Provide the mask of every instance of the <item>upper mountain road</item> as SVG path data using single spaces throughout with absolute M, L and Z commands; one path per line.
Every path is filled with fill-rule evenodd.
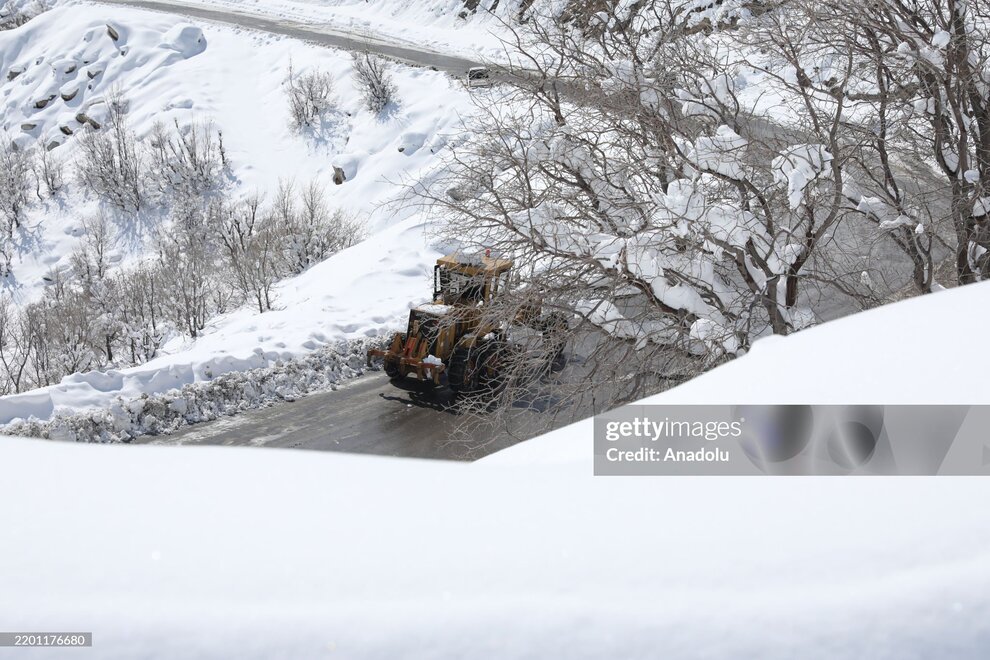
M 381 55 L 406 63 L 418 66 L 432 67 L 459 76 L 465 75 L 466 71 L 479 63 L 465 58 L 443 54 L 417 48 L 411 45 L 398 44 L 336 30 L 324 24 L 310 24 L 290 20 L 270 18 L 226 9 L 216 9 L 194 4 L 157 0 L 100 0 L 101 4 L 121 5 L 188 16 L 291 37 L 330 47 L 357 52 L 368 52 Z

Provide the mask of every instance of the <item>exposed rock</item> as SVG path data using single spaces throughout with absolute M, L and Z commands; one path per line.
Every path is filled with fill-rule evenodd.
M 24 72 L 24 68 L 20 66 L 16 66 L 10 68 L 7 75 L 7 80 L 12 81 Z
M 117 42 L 120 38 L 119 31 L 109 24 L 105 27 L 107 28 L 107 33 L 113 41 Z
M 53 71 L 58 75 L 69 75 L 73 73 L 77 70 L 78 64 L 76 60 L 70 58 L 66 58 L 55 61 L 51 64 Z
M 32 122 L 25 122 L 20 125 L 21 130 L 27 132 L 34 130 L 37 126 L 37 124 Z
M 61 125 L 59 128 L 62 133 L 68 136 L 73 134 L 73 130 L 67 125 Z
M 346 180 L 346 176 L 344 171 L 341 167 L 333 166 L 334 173 L 333 180 L 336 185 L 342 185 Z
M 51 93 L 51 95 L 39 99 L 35 102 L 34 107 L 38 109 L 42 109 L 46 107 L 51 101 L 55 99 L 57 95 Z
M 79 112 L 75 117 L 76 121 L 81 124 L 90 126 L 98 131 L 102 126 L 100 123 L 93 119 L 83 112 Z

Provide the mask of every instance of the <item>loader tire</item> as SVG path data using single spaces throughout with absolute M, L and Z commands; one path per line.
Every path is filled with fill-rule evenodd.
M 448 362 L 447 374 L 448 386 L 455 394 L 470 394 L 478 390 L 477 370 L 471 362 L 476 359 L 477 349 L 466 347 L 455 347 Z

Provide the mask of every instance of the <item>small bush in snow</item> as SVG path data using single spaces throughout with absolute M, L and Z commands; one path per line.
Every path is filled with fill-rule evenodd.
M 38 187 L 45 189 L 49 197 L 54 197 L 61 191 L 64 185 L 64 161 L 56 153 L 43 148 L 39 150 L 39 155 L 36 159 L 35 166 L 35 174 L 38 181 Z
M 222 144 L 222 136 L 210 122 L 195 122 L 183 128 L 176 119 L 172 131 L 160 122 L 155 124 L 149 144 L 154 175 L 157 180 L 158 190 L 164 196 L 170 196 L 178 203 L 203 196 L 208 193 L 218 191 L 223 183 L 223 174 L 226 164 Z
M 366 53 L 362 55 L 355 55 L 353 64 L 356 82 L 366 106 L 371 112 L 377 115 L 384 111 L 386 107 L 396 101 L 397 89 L 393 81 L 386 62 L 379 57 Z
M 105 130 L 87 130 L 80 139 L 81 159 L 79 166 L 79 177 L 82 184 L 101 198 L 124 211 L 136 211 L 141 208 L 144 196 L 142 183 L 143 161 L 142 154 L 135 136 L 126 125 L 126 101 L 120 91 L 115 91 L 107 98 L 108 110 L 108 124 Z
M 8 237 L 14 229 L 21 226 L 30 203 L 30 199 L 32 164 L 32 153 L 14 146 L 5 134 L 0 134 L 0 213 L 5 221 Z
M 331 212 L 326 203 L 323 188 L 317 180 L 302 188 L 299 208 L 295 204 L 294 186 L 282 184 L 274 205 L 275 209 L 273 224 L 283 240 L 283 252 L 287 274 L 298 274 L 335 253 L 353 245 L 362 238 L 362 227 L 339 210 Z
M 287 78 L 285 82 L 292 124 L 297 130 L 315 126 L 320 118 L 334 106 L 334 81 L 332 75 L 328 72 L 318 69 L 298 76 L 290 66 Z
M 237 204 L 218 203 L 211 207 L 209 225 L 213 228 L 223 264 L 223 270 L 230 277 L 233 287 L 245 301 L 251 301 L 260 312 L 272 310 L 274 302 L 273 289 L 279 280 L 302 272 L 333 254 L 356 243 L 362 237 L 362 226 L 339 211 L 332 212 L 327 206 L 321 185 L 314 180 L 298 194 L 293 183 L 282 182 L 272 204 L 268 207 L 263 206 L 260 198 L 256 196 Z

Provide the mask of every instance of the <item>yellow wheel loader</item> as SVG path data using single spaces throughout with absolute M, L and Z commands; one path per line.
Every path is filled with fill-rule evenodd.
M 395 382 L 411 377 L 438 386 L 447 386 L 456 393 L 469 393 L 499 387 L 499 361 L 509 349 L 506 339 L 506 325 L 485 314 L 495 297 L 507 289 L 513 264 L 512 260 L 493 258 L 488 252 L 484 254 L 455 253 L 438 259 L 434 271 L 433 302 L 411 308 L 406 333 L 396 333 L 387 349 L 368 350 L 368 363 L 370 367 L 373 358 L 380 358 L 385 372 Z M 540 316 L 537 305 L 526 317 Z

